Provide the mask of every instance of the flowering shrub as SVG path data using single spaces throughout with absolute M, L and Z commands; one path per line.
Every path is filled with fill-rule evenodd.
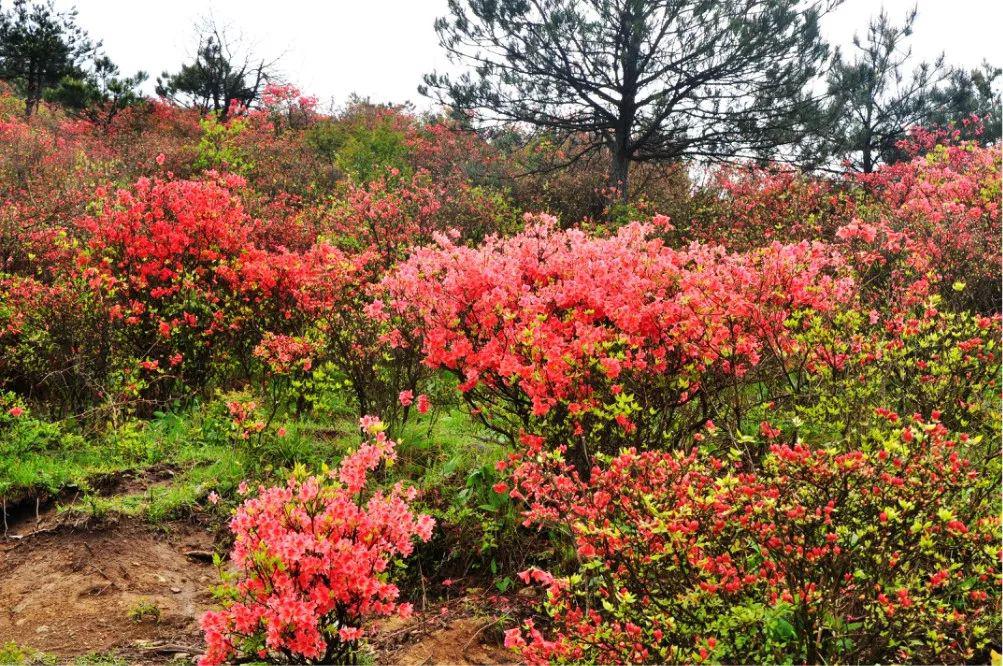
M 0 272 L 35 272 L 34 258 L 48 255 L 62 227 L 73 217 L 82 214 L 92 191 L 104 174 L 98 165 L 91 161 L 78 159 L 87 145 L 75 137 L 61 137 L 45 128 L 30 124 L 20 117 L 6 118 L 0 115 L 0 233 Z M 0 104 L 7 97 L 0 88 Z
M 397 397 L 402 390 L 416 390 L 419 382 L 427 373 L 416 351 L 400 337 L 392 341 L 384 337 L 384 325 L 372 320 L 366 313 L 372 301 L 372 292 L 381 273 L 376 253 L 369 250 L 346 251 L 325 243 L 318 243 L 304 253 L 288 253 L 276 256 L 266 252 L 244 264 L 241 275 L 250 276 L 266 287 L 267 302 L 278 303 L 280 294 L 287 294 L 293 299 L 290 314 L 284 325 L 298 318 L 309 332 L 313 354 L 311 368 L 327 363 L 346 382 L 358 413 L 378 412 L 393 430 L 398 426 L 403 415 Z
M 438 248 L 418 248 L 383 284 L 387 294 L 372 313 L 386 321 L 402 317 L 401 335 L 421 335 L 426 365 L 450 369 L 460 378 L 462 391 L 487 422 L 512 434 L 531 423 L 530 431 L 544 427 L 553 440 L 585 442 L 612 453 L 622 443 L 648 448 L 660 446 L 706 420 L 707 397 L 718 393 L 721 385 L 759 381 L 771 355 L 784 352 L 794 343 L 786 322 L 797 310 L 831 311 L 850 297 L 852 282 L 838 274 L 840 263 L 827 247 L 818 244 L 772 245 L 747 254 L 729 254 L 720 249 L 694 245 L 680 252 L 649 236 L 652 227 L 632 223 L 610 238 L 591 237 L 578 230 L 556 231 L 552 219 L 545 216 L 523 233 L 506 239 L 491 238 L 479 248 L 467 248 L 440 237 Z
M 402 391 L 415 391 L 428 373 L 408 333 L 394 330 L 369 315 L 384 274 L 404 256 L 411 245 L 430 238 L 443 221 L 440 217 L 439 189 L 427 183 L 427 178 L 419 175 L 405 182 L 392 183 L 381 177 L 363 185 L 347 184 L 343 199 L 329 210 L 321 224 L 332 241 L 319 243 L 296 256 L 304 265 L 296 271 L 296 284 L 292 289 L 298 311 L 319 334 L 320 358 L 329 362 L 346 379 L 360 414 L 379 413 L 391 429 L 396 429 L 408 413 L 396 399 Z M 263 271 L 272 271 L 276 261 L 265 253 Z
M 733 250 L 746 250 L 762 246 L 776 240 L 787 243 L 805 240 L 831 240 L 837 228 L 851 218 L 855 207 L 853 195 L 836 181 L 804 175 L 795 169 L 775 166 L 764 168 L 748 166 L 734 166 L 717 169 L 709 189 L 714 197 L 701 203 L 686 230 L 689 236 L 703 242 L 725 245 Z
M 246 367 L 265 329 L 281 332 L 296 325 L 294 289 L 309 268 L 309 257 L 260 250 L 251 242 L 255 221 L 247 215 L 232 189 L 242 182 L 231 177 L 215 181 L 169 181 L 142 179 L 131 189 L 110 194 L 100 191 L 94 214 L 80 218 L 52 244 L 49 261 L 38 275 L 0 279 L 5 301 L 1 321 L 0 371 L 39 392 L 50 384 L 66 394 L 70 409 L 77 410 L 91 403 L 111 400 L 153 405 L 199 390 L 214 379 L 216 370 L 235 360 Z
M 286 485 L 264 488 L 238 508 L 230 524 L 236 540 L 230 557 L 234 570 L 220 591 L 225 609 L 207 612 L 201 620 L 208 649 L 199 664 L 219 664 L 232 659 L 281 657 L 325 663 L 343 663 L 365 632 L 364 623 L 370 617 L 396 614 L 407 617 L 411 605 L 398 603 L 399 589 L 385 579 L 392 558 L 412 553 L 414 539 L 429 540 L 433 526 L 432 518 L 414 513 L 409 506 L 417 491 L 397 484 L 389 492 L 367 491 L 367 475 L 385 461 L 393 461 L 395 443 L 387 438 L 378 419 L 364 418 L 360 424 L 372 439 L 344 459 L 337 468 L 317 477 L 295 472 Z
M 295 86 L 288 84 L 267 83 L 263 89 L 261 101 L 262 109 L 251 112 L 252 116 L 264 115 L 271 124 L 276 136 L 284 131 L 308 127 L 317 117 L 316 109 L 318 102 L 316 97 L 305 95 Z
M 137 359 L 153 390 L 145 395 L 159 399 L 177 393 L 172 386 L 199 387 L 211 377 L 209 370 L 221 354 L 240 353 L 254 344 L 244 336 L 256 336 L 253 321 L 242 308 L 248 286 L 233 279 L 233 268 L 249 246 L 248 237 L 253 223 L 229 188 L 212 182 L 139 180 L 133 190 L 122 190 L 102 202 L 101 212 L 78 221 L 85 242 L 75 259 L 76 273 L 69 278 L 85 280 L 89 292 L 98 299 L 113 328 L 111 338 L 113 352 L 121 360 Z
M 0 313 L 0 370 L 8 380 L 44 396 L 58 390 L 65 393 L 66 410 L 76 412 L 97 403 L 128 404 L 147 413 L 154 406 L 202 390 L 223 373 L 252 372 L 256 348 L 273 387 L 303 380 L 274 365 L 282 359 L 269 344 L 310 336 L 310 368 L 300 364 L 297 375 L 307 374 L 315 362 L 329 362 L 351 382 L 360 414 L 378 410 L 394 425 L 399 419 L 396 397 L 401 390 L 415 390 L 423 372 L 416 353 L 397 336 L 393 341 L 384 338 L 384 329 L 365 314 L 382 273 L 402 255 L 407 244 L 426 235 L 438 206 L 432 189 L 421 187 L 389 191 L 378 183 L 351 189 L 346 201 L 327 217 L 325 225 L 346 247 L 341 248 L 313 239 L 305 248 L 292 250 L 263 242 L 260 221 L 250 217 L 237 194 L 247 184 L 242 178 L 214 175 L 202 181 L 141 179 L 130 189 L 109 193 L 101 188 L 91 214 L 75 220 L 73 226 L 47 241 L 45 269 L 39 275 L 0 277 L 5 303 Z
M 275 334 L 267 331 L 253 353 L 264 365 L 264 375 L 268 383 L 268 394 L 273 415 L 285 404 L 292 400 L 296 415 L 301 414 L 306 408 L 308 383 L 319 346 L 314 341 L 301 337 Z
M 506 633 L 506 645 L 518 649 L 530 664 L 552 661 L 642 662 L 867 663 L 891 661 L 948 662 L 988 658 L 988 647 L 1000 631 L 1000 518 L 992 490 L 996 484 L 965 458 L 968 435 L 953 435 L 933 417 L 902 419 L 892 411 L 879 409 L 879 422 L 859 449 L 788 441 L 767 423 L 762 435 L 772 443 L 759 469 L 698 453 L 625 452 L 601 461 L 586 484 L 555 454 L 530 453 L 515 470 L 513 495 L 527 499 L 527 524 L 569 526 L 582 565 L 566 579 L 531 569 L 522 578 L 547 587 L 547 628 L 530 621 Z
M 870 426 L 867 415 L 874 405 L 890 404 L 907 413 L 940 411 L 942 423 L 953 430 L 964 430 L 983 443 L 983 450 L 969 454 L 981 464 L 992 464 L 998 457 L 997 444 L 1000 434 L 998 402 L 1000 362 L 1000 317 L 947 310 L 937 295 L 916 307 L 894 315 L 849 308 L 834 317 L 803 322 L 797 336 L 800 349 L 810 350 L 803 365 L 790 364 L 790 391 L 758 412 L 749 412 L 749 418 L 767 419 L 789 431 L 809 436 L 845 438 L 860 437 Z
M 254 355 L 260 359 L 268 368 L 270 372 L 276 375 L 288 375 L 311 371 L 313 362 L 312 358 L 316 351 L 316 345 L 308 340 L 291 336 L 279 335 L 269 332 L 263 336 L 261 341 L 254 351 Z
M 694 214 L 685 226 L 685 236 L 706 242 L 721 243 L 733 249 L 751 249 L 776 240 L 787 243 L 809 239 L 837 243 L 854 264 L 871 300 L 879 299 L 878 307 L 909 307 L 938 292 L 948 304 L 996 311 L 1000 309 L 999 273 L 1002 265 L 997 245 L 1001 230 L 999 150 L 959 141 L 954 135 L 918 130 L 901 147 L 911 159 L 883 167 L 870 174 L 849 174 L 842 181 L 806 176 L 788 168 L 729 167 L 716 172 L 710 189 L 694 197 Z M 968 284 L 968 289 L 954 291 L 956 283 Z
M 860 262 L 874 275 L 870 280 L 878 294 L 890 287 L 904 292 L 907 305 L 921 300 L 930 292 L 938 293 L 949 303 L 996 311 L 1000 309 L 999 279 L 1001 268 L 999 241 L 1001 230 L 1000 177 L 1001 156 L 996 148 L 984 148 L 972 143 L 938 145 L 927 154 L 883 168 L 872 174 L 859 176 L 860 182 L 874 197 L 877 203 L 861 212 L 862 221 L 852 221 L 837 234 L 859 252 Z M 967 284 L 967 289 L 955 291 L 954 284 Z M 883 281 L 874 278 L 887 276 Z
M 101 342 L 107 335 L 108 321 L 95 302 L 78 283 L 50 285 L 31 277 L 0 278 L 0 382 L 23 394 L 46 400 L 50 412 L 57 416 L 73 413 L 90 404 L 94 397 L 94 387 L 101 379 L 104 386 L 116 383 L 108 380 L 107 358 L 100 355 Z
M 375 179 L 360 187 L 350 183 L 346 188 L 344 201 L 332 211 L 331 230 L 358 249 L 371 250 L 384 269 L 400 258 L 412 244 L 420 243 L 423 238 L 429 238 L 438 221 L 436 215 L 440 207 L 438 189 L 419 174 L 414 176 L 407 183 L 395 184 L 383 178 Z

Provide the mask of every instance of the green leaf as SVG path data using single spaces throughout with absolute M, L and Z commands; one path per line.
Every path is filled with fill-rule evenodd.
M 796 638 L 797 634 L 793 626 L 786 620 L 782 618 L 774 618 L 768 625 L 768 629 L 774 639 L 782 641 L 788 641 Z

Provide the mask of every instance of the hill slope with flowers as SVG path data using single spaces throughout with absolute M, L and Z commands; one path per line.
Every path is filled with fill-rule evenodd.
M 493 142 L 448 119 L 359 103 L 329 117 L 291 86 L 270 86 L 259 108 L 238 110 L 223 122 L 157 101 L 128 108 L 106 125 L 71 119 L 46 106 L 26 122 L 16 95 L 0 92 L 0 494 L 14 571 L 40 549 L 101 533 L 132 535 L 191 593 L 181 565 L 140 530 L 144 522 L 197 538 L 188 553 L 194 577 L 214 558 L 222 585 L 201 579 L 186 611 L 139 595 L 116 573 L 92 564 L 125 606 L 91 622 L 140 624 L 101 646 L 105 657 L 135 656 L 153 636 L 209 665 L 231 660 L 320 661 L 391 658 L 385 647 L 411 613 L 433 618 L 437 608 L 487 620 L 468 639 L 527 662 L 984 662 L 1001 649 L 1000 449 L 1001 155 L 950 130 L 917 130 L 900 147 L 909 158 L 868 174 L 821 177 L 780 167 L 730 166 L 697 185 L 681 165 L 648 165 L 628 203 L 603 207 L 604 170 L 589 161 L 548 173 L 526 171 L 558 146 L 542 141 Z M 21 601 L 7 619 L 18 642 L 0 643 L 3 658 L 79 657 L 80 647 L 37 638 Z

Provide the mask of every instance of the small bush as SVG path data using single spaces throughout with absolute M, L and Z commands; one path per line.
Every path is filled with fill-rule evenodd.
M 387 438 L 378 419 L 364 418 L 360 424 L 373 439 L 345 458 L 337 468 L 323 475 L 308 476 L 300 470 L 292 475 L 286 485 L 260 489 L 257 496 L 245 501 L 230 521 L 235 540 L 231 558 L 235 573 L 224 573 L 225 583 L 219 591 L 225 610 L 206 612 L 201 621 L 208 648 L 200 663 L 204 665 L 218 664 L 233 658 L 269 658 L 282 656 L 331 663 L 344 663 L 364 633 L 364 622 L 372 616 L 410 615 L 411 605 L 397 603 L 399 588 L 386 580 L 392 558 L 411 554 L 414 539 L 429 540 L 434 521 L 426 515 L 415 514 L 408 505 L 417 492 L 397 484 L 389 492 L 367 491 L 367 475 L 383 461 L 393 461 L 395 443 Z

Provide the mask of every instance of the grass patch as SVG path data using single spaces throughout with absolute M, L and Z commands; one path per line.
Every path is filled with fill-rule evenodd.
M 9 504 L 34 497 L 79 491 L 77 500 L 61 509 L 101 518 L 113 516 L 139 517 L 155 522 L 188 516 L 209 506 L 206 497 L 213 491 L 225 500 L 217 514 L 224 517 L 226 508 L 239 500 L 236 490 L 242 480 L 279 482 L 295 464 L 318 470 L 325 464 L 333 466 L 360 441 L 355 418 L 323 409 L 321 418 L 277 419 L 266 432 L 243 439 L 233 426 L 225 404 L 227 395 L 178 413 L 158 413 L 150 420 L 131 420 L 97 435 L 83 436 L 70 421 L 57 423 L 38 420 L 27 412 L 16 418 L 5 414 L 0 422 L 0 494 Z M 397 463 L 385 472 L 385 482 L 408 481 L 427 491 L 430 506 L 444 519 L 446 508 L 488 510 L 499 500 L 489 489 L 494 480 L 494 464 L 508 452 L 508 447 L 457 407 L 414 417 L 401 431 Z
M 5 665 L 10 664 L 40 666 L 53 666 L 59 662 L 55 656 L 27 647 L 23 647 L 13 642 L 6 642 L 0 645 L 0 663 Z

